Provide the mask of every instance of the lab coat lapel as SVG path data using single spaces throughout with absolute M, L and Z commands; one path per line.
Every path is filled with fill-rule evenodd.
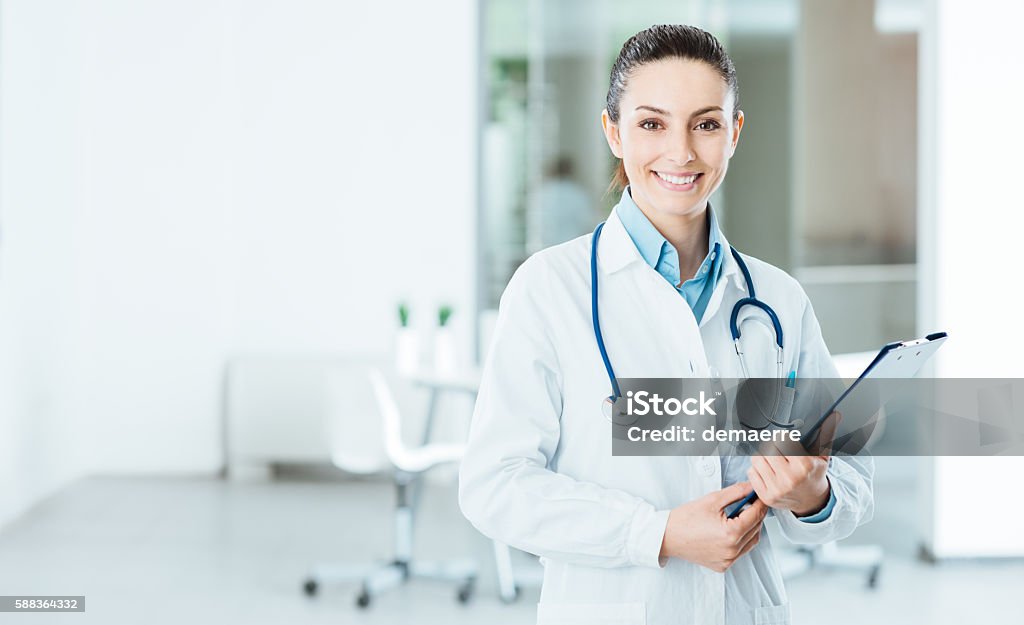
M 606 343 L 619 343 L 614 337 L 609 336 L 617 327 L 625 338 L 624 328 L 629 328 L 633 345 L 622 345 L 620 353 L 635 353 L 637 360 L 616 368 L 616 374 L 625 377 L 672 377 L 707 376 L 708 366 L 703 339 L 692 312 L 685 300 L 667 281 L 644 261 L 614 210 L 606 223 L 599 244 L 599 265 L 608 288 L 599 290 L 601 307 L 609 306 L 616 311 L 614 326 L 602 320 Z M 652 349 L 638 352 L 634 345 L 651 344 Z M 617 293 L 610 289 L 617 285 Z M 649 323 L 637 324 L 642 319 Z

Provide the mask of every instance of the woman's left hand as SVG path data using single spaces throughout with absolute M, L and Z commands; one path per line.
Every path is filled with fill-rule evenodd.
M 770 454 L 751 457 L 751 467 L 747 474 L 749 480 L 759 499 L 772 508 L 789 510 L 799 517 L 812 515 L 823 509 L 829 501 L 831 487 L 826 474 L 831 448 L 839 417 L 839 413 L 833 413 L 821 426 L 816 443 L 824 443 L 815 450 L 821 455 L 811 455 L 796 443 L 800 450 L 778 447 Z

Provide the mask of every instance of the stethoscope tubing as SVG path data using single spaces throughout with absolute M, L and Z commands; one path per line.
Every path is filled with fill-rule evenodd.
M 593 235 L 590 264 L 591 276 L 591 302 L 593 327 L 599 351 L 605 368 L 610 381 L 613 393 L 609 398 L 613 402 L 622 396 L 612 365 L 605 346 L 599 320 L 598 290 L 599 286 L 597 264 L 597 253 L 599 238 L 606 222 L 601 222 L 596 228 Z
M 782 327 L 778 315 L 769 305 L 757 298 L 753 282 L 748 267 L 735 247 L 730 246 L 731 253 L 742 273 L 748 290 L 748 297 L 741 299 L 734 305 L 730 315 L 730 331 L 744 376 L 749 377 L 744 354 L 739 343 L 741 336 L 738 317 L 743 307 L 753 306 L 765 312 L 771 322 L 774 331 L 777 348 L 777 377 L 781 382 L 784 344 Z M 612 394 L 606 399 L 613 402 L 622 396 L 604 340 L 600 324 L 599 301 L 598 245 L 605 222 L 601 222 L 595 229 L 592 238 L 590 263 L 591 283 L 591 305 L 593 329 L 598 349 L 612 389 Z
M 744 306 L 753 306 L 765 312 L 772 324 L 778 349 L 777 360 L 777 374 L 780 390 L 783 383 L 782 376 L 783 352 L 784 348 L 783 331 L 777 314 L 769 305 L 757 298 L 752 278 L 745 262 L 735 247 L 730 246 L 730 250 L 742 273 L 748 290 L 748 296 L 736 302 L 730 314 L 730 331 L 744 375 L 749 378 L 744 356 L 739 343 L 741 336 L 738 319 L 739 314 Z M 602 222 L 595 228 L 592 239 L 590 266 L 591 278 L 591 302 L 593 327 L 598 348 L 611 385 L 613 395 L 609 396 L 604 402 L 613 402 L 622 396 L 604 341 L 599 318 L 599 286 L 597 260 L 599 239 L 606 222 Z M 751 491 L 727 513 L 727 518 L 732 519 L 739 515 L 742 509 L 758 499 L 756 492 Z M 776 395 L 775 406 L 777 407 L 781 395 L 781 391 Z M 769 418 L 770 423 L 782 427 L 792 427 L 775 423 Z M 773 409 L 769 414 L 775 414 Z

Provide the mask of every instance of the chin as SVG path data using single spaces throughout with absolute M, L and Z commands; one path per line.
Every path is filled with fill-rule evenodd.
M 655 210 L 665 213 L 680 216 L 687 215 L 700 210 L 706 205 L 707 198 L 668 198 L 660 196 L 655 199 L 654 206 Z

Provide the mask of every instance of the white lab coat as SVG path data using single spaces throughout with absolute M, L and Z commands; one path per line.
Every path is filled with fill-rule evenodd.
M 750 461 L 712 457 L 612 457 L 612 425 L 601 412 L 602 400 L 612 393 L 592 330 L 589 264 L 592 234 L 532 255 L 516 272 L 503 295 L 475 409 L 468 446 L 460 471 L 459 503 L 466 517 L 485 535 L 541 557 L 545 568 L 537 624 L 676 624 L 727 625 L 789 623 L 789 608 L 782 579 L 765 533 L 758 545 L 721 574 L 680 559 L 659 560 L 660 548 L 670 509 L 745 478 Z M 742 377 L 729 332 L 729 315 L 735 302 L 747 294 L 743 276 L 723 241 L 723 270 L 699 328 L 686 301 L 641 256 L 614 211 L 599 240 L 600 319 L 606 346 L 618 377 Z M 785 371 L 798 370 L 801 377 L 838 377 L 807 296 L 793 278 L 771 265 L 745 256 L 758 296 L 776 310 L 785 332 Z M 869 460 L 832 458 L 828 474 L 837 502 L 828 520 L 814 524 L 803 522 L 788 511 L 775 512 L 783 534 L 795 543 L 822 543 L 846 537 L 873 514 L 872 465 Z M 772 377 L 776 372 L 770 327 L 750 321 L 741 327 L 751 376 Z M 742 316 L 762 314 L 747 306 Z

